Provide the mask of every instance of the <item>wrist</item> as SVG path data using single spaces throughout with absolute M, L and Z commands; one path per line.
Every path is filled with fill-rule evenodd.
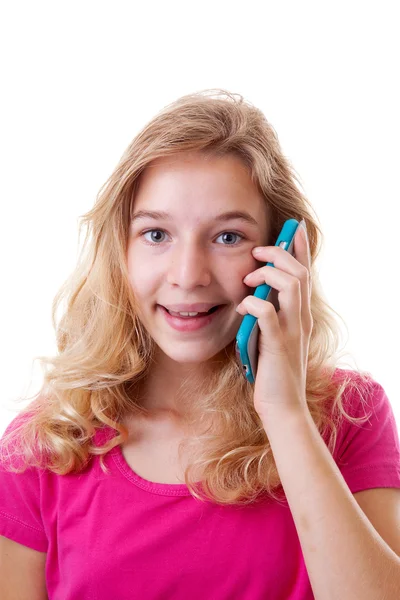
M 261 420 L 266 431 L 269 429 L 281 426 L 285 427 L 288 423 L 297 422 L 304 422 L 310 419 L 311 417 L 307 404 L 296 403 L 292 405 L 284 404 L 272 404 L 263 406 L 262 409 L 258 413 Z

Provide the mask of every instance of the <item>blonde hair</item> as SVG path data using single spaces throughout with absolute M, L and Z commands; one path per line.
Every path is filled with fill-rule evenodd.
M 114 171 L 98 193 L 94 207 L 80 218 L 79 237 L 83 226 L 87 226 L 85 240 L 74 271 L 61 287 L 53 301 L 52 316 L 58 351 L 56 356 L 36 357 L 43 365 L 44 381 L 40 391 L 20 414 L 15 427 L 3 436 L 1 450 L 4 462 L 14 455 L 21 459 L 19 466 L 10 466 L 10 471 L 21 472 L 28 466 L 43 466 L 60 475 L 80 472 L 93 455 L 100 455 L 101 468 L 107 473 L 103 455 L 127 439 L 128 431 L 121 421 L 128 415 L 149 415 L 134 393 L 150 371 L 156 345 L 138 318 L 136 301 L 128 279 L 126 256 L 130 218 L 140 175 L 155 158 L 190 151 L 217 156 L 234 154 L 242 160 L 262 194 L 269 209 L 271 240 L 275 240 L 285 220 L 292 218 L 306 221 L 312 260 L 312 289 L 311 306 L 313 326 L 309 349 L 306 388 L 306 398 L 312 417 L 332 453 L 335 446 L 338 426 L 343 418 L 357 422 L 343 407 L 344 392 L 355 388 L 364 395 L 372 379 L 369 373 L 353 373 L 338 369 L 339 328 L 332 310 L 323 298 L 314 264 L 320 250 L 322 234 L 296 173 L 282 151 L 275 131 L 260 110 L 244 100 L 242 96 L 222 90 L 206 90 L 180 98 L 166 107 L 148 123 L 129 145 Z M 182 384 L 180 400 L 190 420 L 201 433 L 182 442 L 181 448 L 191 451 L 194 458 L 185 470 L 185 482 L 194 497 L 222 504 L 241 504 L 255 501 L 260 495 L 267 494 L 279 501 L 282 487 L 268 438 L 253 404 L 253 386 L 245 380 L 235 357 L 233 340 L 222 353 L 213 376 L 202 382 L 201 399 L 191 407 Z M 106 425 L 114 429 L 117 434 L 100 447 L 94 443 L 94 433 Z M 195 476 L 197 468 L 202 474 L 202 490 L 197 487 Z M 57 322 L 57 312 L 63 303 L 61 314 Z

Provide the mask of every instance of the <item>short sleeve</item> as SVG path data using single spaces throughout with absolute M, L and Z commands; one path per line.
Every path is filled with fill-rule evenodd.
M 38 551 L 47 552 L 48 542 L 41 516 L 41 471 L 34 467 L 28 467 L 23 473 L 16 473 L 9 470 L 9 464 L 3 459 L 0 463 L 0 535 Z M 16 421 L 16 418 L 7 428 L 5 434 L 11 429 Z
M 352 411 L 346 410 L 351 416 L 362 417 L 369 416 L 368 420 L 354 424 L 346 420 L 338 440 L 338 445 L 336 453 L 336 462 L 352 493 L 373 488 L 400 488 L 400 446 L 398 429 L 390 402 L 383 387 L 377 382 L 372 380 L 363 396 L 363 403 L 359 392 L 353 391 L 351 401 L 348 405 L 354 407 Z

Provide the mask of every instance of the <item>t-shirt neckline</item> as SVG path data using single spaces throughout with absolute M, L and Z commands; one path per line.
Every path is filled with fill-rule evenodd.
M 119 444 L 110 450 L 108 454 L 122 475 L 129 481 L 138 487 L 150 493 L 166 496 L 189 496 L 192 494 L 186 484 L 178 484 L 154 482 L 147 480 L 134 471 L 127 462 L 123 454 L 121 445 Z M 111 427 L 105 425 L 96 431 L 95 440 L 96 445 L 102 445 L 107 441 L 115 437 L 116 431 Z
M 152 482 L 143 478 L 133 470 L 127 462 L 123 454 L 121 445 L 117 445 L 109 452 L 115 464 L 121 473 L 131 482 L 142 489 L 146 491 L 154 494 L 172 496 L 187 496 L 191 495 L 190 491 L 186 484 L 178 484 L 166 483 Z

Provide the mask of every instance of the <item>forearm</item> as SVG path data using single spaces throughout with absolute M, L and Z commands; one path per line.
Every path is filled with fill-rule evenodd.
M 271 445 L 280 477 L 298 534 L 311 584 L 316 600 L 379 600 L 398 600 L 400 592 L 400 559 L 378 534 L 361 509 L 348 487 L 309 413 L 302 410 L 294 411 L 275 407 L 262 420 Z

